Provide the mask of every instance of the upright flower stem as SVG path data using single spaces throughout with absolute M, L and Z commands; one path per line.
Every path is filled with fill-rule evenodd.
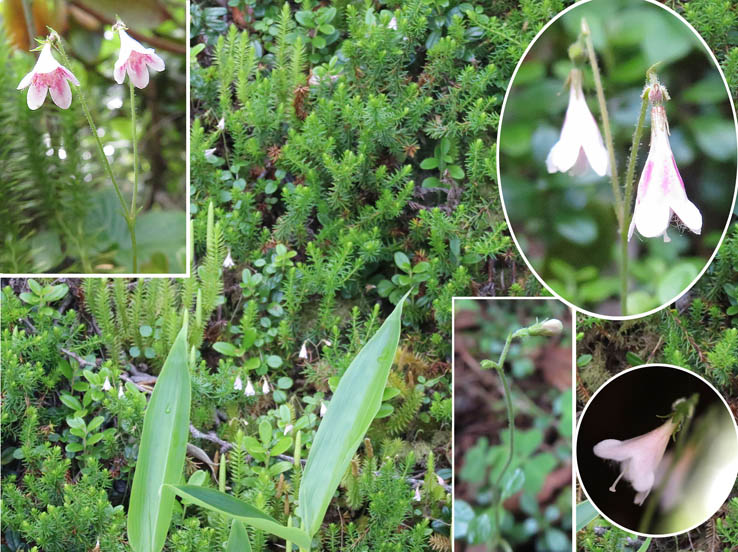
M 504 365 L 512 340 L 516 338 L 534 335 L 553 335 L 561 332 L 561 325 L 560 321 L 555 321 L 558 325 L 557 329 L 546 328 L 546 323 L 537 323 L 530 327 L 522 328 L 510 333 L 507 338 L 498 361 L 484 360 L 481 364 L 483 368 L 494 368 L 497 372 L 503 385 L 509 435 L 509 447 L 506 461 L 495 482 L 497 493 L 496 497 L 497 503 L 494 508 L 495 524 L 497 533 L 493 545 L 499 546 L 506 551 L 512 551 L 508 542 L 500 534 L 500 512 L 502 505 L 502 492 L 500 488 L 504 475 L 513 461 L 515 449 L 515 427 L 514 423 L 515 415 L 510 386 L 504 371 Z
M 123 216 L 126 222 L 131 238 L 133 257 L 133 272 L 137 272 L 136 259 L 137 261 L 137 249 L 135 233 L 135 213 L 131 212 L 123 196 L 106 155 L 105 154 L 102 143 L 98 135 L 97 128 L 93 120 L 83 88 L 79 86 L 79 100 L 91 131 L 91 133 L 95 140 L 100 158 L 107 174 L 114 187 L 117 196 L 121 206 Z M 57 39 L 56 44 L 65 66 L 70 67 L 70 62 L 62 43 L 61 39 Z
M 508 421 L 509 437 L 510 442 L 507 460 L 496 481 L 496 485 L 499 486 L 503 476 L 511 463 L 514 455 L 514 411 L 509 384 L 504 373 L 504 363 L 506 359 L 512 339 L 516 336 L 517 332 L 509 334 L 498 362 L 494 366 L 499 376 L 504 388 L 504 396 L 506 407 Z
M 137 213 L 137 208 L 136 204 L 137 200 L 139 176 L 139 160 L 138 155 L 137 132 L 134 86 L 132 79 L 129 79 L 131 120 L 134 166 L 134 184 L 131 202 L 131 206 L 129 211 L 132 222 L 130 226 L 133 247 L 132 251 L 133 259 L 133 271 L 137 273 L 137 255 L 135 239 L 135 224 Z
M 584 37 L 589 61 L 592 69 L 600 112 L 603 126 L 605 144 L 609 154 L 611 182 L 616 206 L 615 210 L 618 221 L 621 227 L 623 226 L 624 214 L 622 198 L 620 188 L 616 163 L 614 146 L 608 112 L 602 84 L 600 71 L 593 44 L 589 27 L 584 17 L 581 22 L 582 32 L 582 36 Z
M 621 289 L 621 314 L 627 314 L 628 276 L 628 229 L 630 224 L 632 195 L 637 154 L 642 134 L 647 110 L 649 102 L 648 97 L 648 88 L 642 93 L 642 105 L 638 121 L 633 136 L 630 155 L 626 171 L 623 210 L 623 220 L 620 229 L 621 263 L 620 269 Z

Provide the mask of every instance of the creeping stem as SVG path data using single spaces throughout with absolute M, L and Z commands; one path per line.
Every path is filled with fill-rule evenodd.
M 131 238 L 133 258 L 133 272 L 137 272 L 136 260 L 137 258 L 137 250 L 135 232 L 135 222 L 136 214 L 130 210 L 123 196 L 120 188 L 105 153 L 89 108 L 85 94 L 81 84 L 78 88 L 80 103 L 95 141 L 100 158 L 107 174 L 114 187 L 116 194 L 121 206 L 123 216 L 126 222 Z M 66 53 L 60 38 L 56 40 L 57 49 L 61 56 L 66 67 L 70 67 L 70 61 Z M 136 158 L 136 172 L 138 164 Z M 134 134 L 134 149 L 135 147 L 135 136 Z M 135 202 L 135 192 L 133 201 Z
M 642 104 L 639 118 L 633 136 L 630 154 L 625 177 L 625 185 L 623 209 L 623 218 L 620 229 L 621 263 L 620 269 L 621 287 L 621 312 L 623 315 L 627 314 L 628 274 L 628 229 L 630 225 L 632 194 L 637 153 L 643 131 L 644 123 L 649 102 L 648 97 L 648 88 L 643 92 L 642 99 Z

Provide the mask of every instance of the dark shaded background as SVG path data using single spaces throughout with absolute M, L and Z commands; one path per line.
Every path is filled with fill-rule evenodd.
M 581 482 L 591 501 L 612 520 L 632 530 L 636 530 L 645 507 L 632 504 L 636 493 L 626 479 L 619 480 L 615 494 L 608 490 L 620 472 L 619 463 L 598 458 L 593 452 L 593 446 L 605 439 L 626 440 L 646 433 L 662 425 L 667 420 L 658 417 L 670 414 L 673 402 L 681 397 L 688 398 L 695 393 L 699 393 L 699 400 L 695 409 L 695 420 L 705 413 L 711 405 L 723 403 L 712 389 L 700 379 L 688 372 L 665 366 L 652 366 L 630 371 L 612 380 L 591 400 L 580 422 L 577 435 L 577 465 Z M 673 439 L 666 450 L 674 447 Z

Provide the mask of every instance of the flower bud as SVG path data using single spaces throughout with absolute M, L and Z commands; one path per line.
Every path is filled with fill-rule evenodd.
M 561 334 L 563 330 L 563 325 L 561 321 L 557 319 L 548 319 L 529 328 L 529 335 L 552 336 Z

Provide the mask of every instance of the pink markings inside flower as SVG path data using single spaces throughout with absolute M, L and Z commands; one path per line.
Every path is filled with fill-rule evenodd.
M 121 45 L 119 57 L 115 64 L 114 73 L 114 78 L 117 83 L 122 84 L 127 73 L 135 87 L 141 89 L 147 86 L 149 82 L 149 73 L 147 67 L 154 71 L 163 71 L 165 67 L 164 61 L 158 56 L 152 48 L 146 48 L 137 41 L 129 36 L 123 28 L 119 27 L 118 29 Z
M 674 158 L 669 141 L 669 128 L 662 99 L 669 97 L 658 84 L 653 84 L 649 96 L 653 104 L 651 110 L 651 141 L 650 150 L 639 181 L 635 206 L 628 236 L 629 241 L 635 229 L 644 237 L 649 238 L 663 235 L 664 241 L 669 242 L 667 230 L 674 214 L 692 232 L 700 235 L 702 226 L 702 216 L 699 210 L 687 197 L 685 187 Z
M 585 173 L 588 165 L 601 177 L 609 173 L 608 153 L 606 149 L 597 123 L 588 107 L 582 88 L 582 72 L 578 69 L 572 69 L 569 75 L 570 89 L 569 102 L 559 139 L 550 150 L 546 160 L 548 173 L 567 172 L 572 175 L 580 175 Z
M 34 68 L 22 79 L 17 88 L 19 90 L 30 87 L 27 96 L 27 105 L 32 110 L 39 109 L 44 102 L 48 91 L 50 92 L 53 102 L 62 109 L 67 109 L 71 104 L 72 95 L 68 80 L 79 87 L 79 81 L 70 71 L 58 63 L 51 53 L 51 45 L 47 42 L 43 47 Z

